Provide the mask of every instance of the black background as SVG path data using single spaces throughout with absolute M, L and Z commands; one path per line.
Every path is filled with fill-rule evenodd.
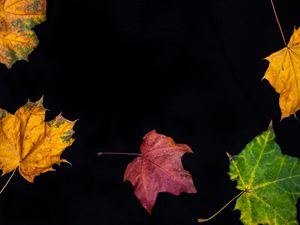
M 50 109 L 46 119 L 51 119 L 61 112 L 70 120 L 79 119 L 74 129 L 76 142 L 62 155 L 74 165 L 55 166 L 57 171 L 44 174 L 36 178 L 34 184 L 30 184 L 17 174 L 0 197 L 0 224 L 7 225 L 93 224 L 106 225 L 195 225 L 198 217 L 208 217 L 236 194 L 235 183 L 228 179 L 228 160 L 225 153 L 238 154 L 251 139 L 266 129 L 272 118 L 278 142 L 286 154 L 300 157 L 299 122 L 293 117 L 280 121 L 280 110 L 278 106 L 278 96 L 266 81 L 261 81 L 268 64 L 263 58 L 284 46 L 269 1 L 235 0 L 186 1 L 182 0 L 88 0 L 82 1 L 48 0 L 47 21 L 35 28 L 41 44 L 29 57 L 30 62 L 17 62 L 10 71 L 0 65 L 0 106 L 12 113 L 29 99 L 36 101 L 44 94 L 45 107 Z M 127 165 L 134 157 L 128 156 L 97 156 L 98 151 L 138 152 L 142 137 L 152 129 L 172 137 L 179 143 L 187 143 L 195 153 L 183 157 L 183 165 L 192 175 L 198 193 L 176 196 L 166 193 L 159 194 L 151 217 L 143 208 L 133 193 L 133 189 L 128 182 L 123 183 L 123 174 Z M 276 0 L 275 4 L 287 39 L 292 33 L 294 26 L 300 26 L 299 0 Z M 234 203 L 208 224 L 239 224 L 239 212 L 233 211 Z M 8 177 L 7 175 L 0 179 L 2 186 Z

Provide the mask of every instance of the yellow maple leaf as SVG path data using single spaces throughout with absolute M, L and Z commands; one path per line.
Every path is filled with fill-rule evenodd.
M 269 66 L 263 78 L 268 80 L 275 90 L 280 94 L 279 103 L 281 111 L 281 119 L 282 119 L 296 113 L 296 111 L 300 109 L 300 29 L 295 29 L 287 46 L 284 48 L 272 54 L 266 58 L 269 62 Z
M 35 34 L 31 29 L 35 26 L 46 20 L 46 0 L 0 0 L 0 62 L 4 63 L 9 69 L 16 61 L 24 59 L 27 60 L 27 57 L 38 44 L 38 40 Z
M 34 178 L 42 173 L 53 170 L 52 165 L 68 161 L 59 158 L 64 150 L 73 143 L 74 139 L 72 138 L 74 122 L 67 120 L 60 115 L 51 121 L 45 123 L 45 114 L 46 110 L 43 106 L 43 98 L 35 103 L 30 101 L 16 111 L 14 115 L 11 114 L 4 110 L 0 109 L 0 168 L 3 172 L 3 174 L 9 173 L 17 168 L 22 176 L 29 182 L 33 182 Z

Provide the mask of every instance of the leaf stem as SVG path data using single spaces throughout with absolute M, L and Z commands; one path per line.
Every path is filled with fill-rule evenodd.
M 283 41 L 285 46 L 287 46 L 287 44 L 282 28 L 277 14 L 275 6 L 273 0 L 270 0 L 274 14 L 279 28 Z
M 0 194 L 4 191 L 7 186 L 14 175 L 16 171 L 16 170 L 15 168 L 7 181 L 0 191 Z
M 98 152 L 98 154 L 97 152 L 98 156 L 107 155 L 125 155 L 138 156 L 142 156 L 142 154 L 138 153 L 131 153 L 117 152 Z
M 244 193 L 245 193 L 245 190 L 241 192 L 234 197 L 228 202 L 219 210 L 214 214 L 210 217 L 205 219 L 199 218 L 198 221 L 200 223 L 206 222 L 212 219 L 216 216 L 222 211 L 231 203 L 240 196 Z

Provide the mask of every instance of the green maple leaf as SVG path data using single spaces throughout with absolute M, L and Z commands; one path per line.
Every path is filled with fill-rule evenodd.
M 298 224 L 297 217 L 297 209 L 296 207 L 297 199 L 300 195 L 300 160 L 297 158 L 282 154 L 279 146 L 275 141 L 275 134 L 272 128 L 253 139 L 243 150 L 238 156 L 229 156 L 230 160 L 230 169 L 229 173 L 231 180 L 236 180 L 237 184 L 236 188 L 245 192 L 238 198 L 235 208 L 241 211 L 241 221 L 247 225 L 294 225 Z

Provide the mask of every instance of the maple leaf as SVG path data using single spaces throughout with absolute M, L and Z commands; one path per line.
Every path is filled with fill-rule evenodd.
M 249 143 L 238 156 L 229 156 L 230 160 L 230 171 L 229 173 L 231 180 L 237 180 L 237 184 L 236 188 L 245 192 L 239 197 L 234 208 L 241 211 L 241 221 L 247 225 L 257 225 L 262 224 L 275 225 L 287 225 L 298 224 L 297 219 L 297 210 L 296 206 L 297 200 L 300 195 L 300 162 L 298 158 L 282 154 L 279 146 L 275 141 L 275 134 L 272 128 L 264 132 Z
M 138 198 L 143 206 L 150 214 L 159 192 L 168 192 L 178 196 L 181 192 L 193 193 L 197 193 L 193 183 L 192 177 L 188 171 L 184 170 L 181 161 L 181 157 L 186 153 L 192 153 L 192 150 L 186 144 L 176 144 L 172 138 L 157 133 L 153 130 L 146 134 L 143 139 L 143 142 L 140 149 L 141 155 L 136 158 L 128 165 L 124 175 L 124 181 L 129 180 L 135 188 L 135 194 Z
M 0 168 L 3 172 L 3 174 L 9 173 L 17 168 L 22 176 L 29 182 L 33 182 L 34 178 L 42 173 L 53 170 L 52 165 L 67 161 L 59 158 L 66 147 L 70 146 L 73 142 L 72 134 L 74 133 L 72 129 L 75 122 L 69 121 L 59 115 L 54 119 L 46 123 L 45 121 L 45 114 L 46 110 L 43 106 L 43 99 L 38 100 L 36 103 L 29 101 L 24 106 L 18 109 L 14 115 L 13 115 L 2 109 L 0 109 Z
M 270 62 L 268 68 L 263 78 L 268 80 L 275 90 L 280 94 L 279 103 L 281 111 L 281 119 L 282 119 L 296 113 L 296 111 L 300 109 L 300 29 L 294 29 L 294 32 L 287 46 L 284 48 L 272 54 L 266 58 Z
M 34 26 L 39 24 L 46 20 L 46 0 L 0 0 L 0 62 L 4 64 L 9 68 L 17 61 L 23 59 L 27 60 L 27 57 L 33 50 L 38 44 L 38 40 L 33 30 L 31 30 Z

